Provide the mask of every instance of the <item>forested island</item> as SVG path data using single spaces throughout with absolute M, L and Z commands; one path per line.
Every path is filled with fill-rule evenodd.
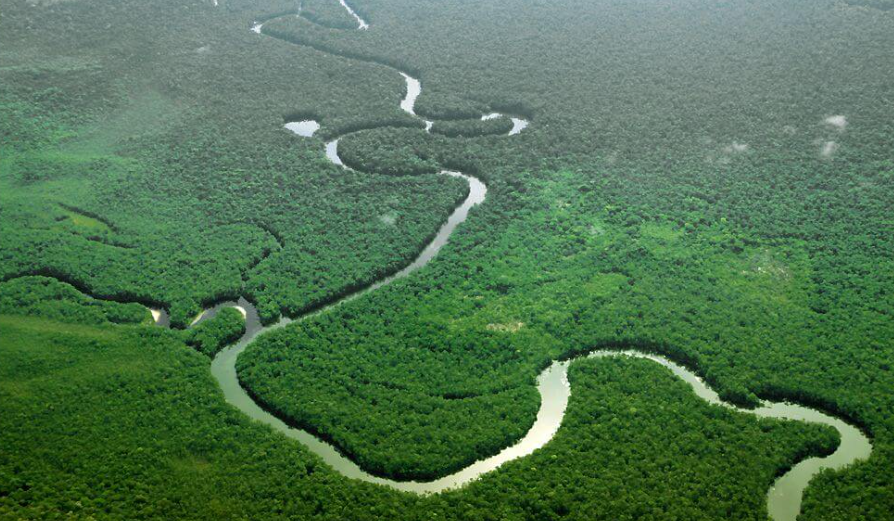
M 373 0 L 7 0 L 0 19 L 0 519 L 663 520 L 887 520 L 894 509 L 894 13 L 890 0 L 481 1 Z M 451 486 L 415 490 L 406 482 L 435 483 L 512 450 L 544 421 L 543 375 L 564 360 L 569 396 L 539 446 Z M 752 413 L 787 401 L 852 427 L 864 444 L 858 451 L 837 427 Z M 812 460 L 823 471 L 806 475 L 796 497 L 778 502 L 786 476 Z M 718 400 L 706 400 L 672 368 L 653 360 L 668 360 L 701 379 Z M 654 357 L 585 357 L 593 351 L 634 352 Z M 311 123 L 309 132 L 289 129 L 296 122 Z

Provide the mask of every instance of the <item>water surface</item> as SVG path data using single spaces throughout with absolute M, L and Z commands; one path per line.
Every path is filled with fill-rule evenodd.
M 339 0 L 340 3 L 347 11 L 358 23 L 358 29 L 365 30 L 369 28 L 368 23 L 362 18 L 347 4 L 345 0 Z
M 284 124 L 285 128 L 298 135 L 304 137 L 311 137 L 320 127 L 319 122 L 312 120 L 304 120 L 300 121 L 291 122 Z
M 212 362 L 212 373 L 219 383 L 227 401 L 249 416 L 304 444 L 338 472 L 346 476 L 404 491 L 420 493 L 434 493 L 462 486 L 512 460 L 526 456 L 547 444 L 560 428 L 571 393 L 567 377 L 568 367 L 574 360 L 584 357 L 628 356 L 645 359 L 661 364 L 690 385 L 697 396 L 709 403 L 760 417 L 784 418 L 828 425 L 838 430 L 841 436 L 841 445 L 829 457 L 804 459 L 779 478 L 767 493 L 767 507 L 772 518 L 777 521 L 794 521 L 800 510 L 801 497 L 812 476 L 824 468 L 840 469 L 871 454 L 870 440 L 858 429 L 840 420 L 813 409 L 789 403 L 765 401 L 755 410 L 742 409 L 725 402 L 693 372 L 662 356 L 634 351 L 596 351 L 571 360 L 555 361 L 537 377 L 537 384 L 541 402 L 536 420 L 522 439 L 494 455 L 474 463 L 457 472 L 436 480 L 424 482 L 390 480 L 367 473 L 331 445 L 300 429 L 294 429 L 260 407 L 240 385 L 235 369 L 236 358 L 258 334 L 284 326 L 293 321 L 285 317 L 270 327 L 262 327 L 254 307 L 243 299 L 235 303 L 223 303 L 217 306 L 237 305 L 245 309 L 247 333 L 236 344 L 221 351 Z M 434 238 L 412 262 L 400 271 L 317 312 L 302 317 L 298 320 L 323 312 L 407 276 L 426 265 L 447 242 L 457 226 L 466 219 L 471 208 L 485 200 L 486 187 L 479 179 L 457 172 L 442 170 L 441 174 L 464 178 L 469 184 L 469 194 L 461 205 L 455 209 Z M 415 102 L 421 92 L 421 82 L 405 72 L 395 69 L 406 80 L 407 90 L 399 108 L 415 116 Z M 332 163 L 346 168 L 338 155 L 338 137 L 326 143 L 326 156 Z M 513 126 L 508 135 L 517 135 L 529 125 L 526 119 L 510 116 Z M 358 21 L 359 28 L 365 29 L 369 26 L 343 1 L 339 1 Z M 482 121 L 501 117 L 500 112 L 482 115 Z M 261 24 L 256 24 L 251 30 L 261 33 Z M 433 123 L 424 120 L 428 131 Z

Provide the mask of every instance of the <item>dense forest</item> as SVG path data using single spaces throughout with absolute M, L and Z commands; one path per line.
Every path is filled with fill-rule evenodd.
M 320 519 L 457 519 L 494 521 L 502 519 L 632 519 L 644 516 L 710 520 L 725 516 L 740 519 L 762 519 L 763 497 L 776 472 L 806 451 L 826 450 L 835 443 L 834 433 L 809 425 L 752 418 L 705 404 L 665 369 L 646 361 L 609 360 L 575 365 L 571 378 L 576 389 L 565 425 L 552 445 L 461 491 L 424 497 L 401 493 L 339 477 L 300 446 L 248 420 L 224 402 L 207 370 L 207 359 L 182 343 L 175 332 L 147 326 L 92 325 L 58 322 L 33 309 L 34 317 L 0 315 L 0 444 L 0 519 L 256 519 L 281 518 Z
M 251 65 L 238 57 L 259 44 L 236 15 L 219 21 L 234 38 L 217 35 L 214 42 L 202 41 L 205 15 L 178 19 L 173 25 L 157 17 L 160 6 L 140 6 L 62 4 L 46 6 L 39 21 L 36 9 L 23 0 L 3 7 L 4 68 L 0 92 L 0 173 L 3 246 L 0 279 L 40 273 L 62 278 L 97 295 L 167 307 L 176 326 L 186 326 L 205 304 L 249 294 L 267 321 L 316 306 L 332 294 L 379 278 L 407 263 L 465 194 L 465 184 L 450 178 L 432 176 L 398 180 L 337 170 L 318 154 L 327 131 L 366 125 L 383 118 L 398 120 L 402 81 L 372 67 L 315 55 L 296 62 L 293 49 L 277 49 Z M 281 128 L 290 115 L 310 111 L 325 115 L 322 138 L 299 138 Z M 382 103 L 380 95 L 355 100 L 351 89 L 333 90 L 328 79 L 333 74 L 347 84 L 371 82 L 391 92 L 392 104 Z M 297 96 L 291 77 L 316 78 L 318 94 Z M 55 65 L 30 59 L 35 52 L 59 53 L 60 47 L 76 57 L 60 56 Z M 102 44 L 84 36 L 97 23 L 95 10 L 104 12 Z M 135 62 L 154 78 L 150 83 L 132 77 Z M 102 93 L 92 85 L 105 76 L 118 78 Z M 250 94 L 264 84 L 265 100 Z M 100 227 L 82 217 L 101 216 Z M 211 98 L 212 85 L 226 85 Z M 140 19 L 157 21 L 141 27 Z
M 890 0 L 848 0 L 848 4 L 852 6 L 860 6 L 877 9 L 884 11 L 886 11 L 894 9 L 894 1 Z
M 116 301 L 97 299 L 82 293 L 71 285 L 52 278 L 37 276 L 27 276 L 0 283 L 0 313 L 32 315 L 63 323 L 98 325 L 120 324 L 133 325 L 154 325 L 153 318 L 144 306 L 134 303 L 120 303 Z M 238 339 L 245 331 L 245 322 L 241 313 L 233 308 L 224 308 L 206 320 L 201 321 L 186 331 L 171 331 L 181 340 L 205 355 L 212 356 L 225 346 Z
M 221 349 L 227 345 L 239 339 L 245 331 L 245 322 L 241 312 L 233 308 L 224 308 L 211 318 L 200 322 L 185 333 L 185 342 L 207 356 L 212 357 Z
M 468 190 L 464 181 L 435 173 L 445 167 L 485 180 L 489 193 L 432 263 L 413 276 L 257 339 L 237 361 L 239 380 L 268 410 L 331 441 L 368 471 L 403 478 L 439 477 L 513 443 L 528 430 L 539 406 L 534 377 L 551 361 L 602 347 L 629 347 L 661 353 L 696 370 L 729 401 L 753 406 L 759 398 L 792 399 L 847 418 L 872 437 L 871 459 L 812 480 L 799 520 L 889 519 L 894 507 L 894 187 L 894 13 L 888 0 L 478 1 L 353 0 L 348 4 L 371 25 L 364 31 L 337 0 L 306 0 L 299 6 L 283 0 L 161 0 L 157 2 L 9 0 L 0 21 L 0 417 L 0 518 L 193 519 L 766 519 L 765 493 L 775 477 L 805 455 L 827 453 L 837 443 L 832 432 L 814 425 L 762 420 L 704 404 L 667 371 L 644 360 L 608 359 L 573 363 L 571 404 L 557 437 L 545 447 L 460 490 L 422 498 L 344 479 L 299 445 L 254 424 L 227 405 L 208 372 L 209 359 L 245 329 L 236 309 L 183 330 L 206 305 L 243 296 L 255 303 L 264 322 L 302 314 L 402 267 L 420 251 Z M 398 108 L 406 87 L 395 66 L 418 77 L 425 86 L 415 112 L 434 122 L 430 131 Z M 295 119 L 316 119 L 321 131 L 305 139 L 282 128 Z M 492 111 L 524 117 L 531 126 L 508 138 L 509 118 L 480 119 Z M 323 143 L 347 133 L 338 143 L 345 170 L 325 161 Z M 145 305 L 169 310 L 175 329 L 154 327 Z M 248 29 L 266 19 L 262 36 Z

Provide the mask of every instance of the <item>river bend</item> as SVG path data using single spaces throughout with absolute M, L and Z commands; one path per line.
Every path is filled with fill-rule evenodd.
M 245 299 L 221 303 L 207 309 L 194 320 L 193 325 L 212 317 L 223 307 L 237 307 L 246 319 L 246 332 L 237 342 L 218 353 L 211 363 L 211 372 L 223 391 L 226 401 L 247 415 L 302 443 L 336 471 L 345 476 L 403 491 L 418 493 L 436 493 L 460 487 L 508 462 L 528 455 L 547 444 L 561 426 L 571 392 L 567 376 L 569 365 L 579 358 L 595 358 L 611 356 L 625 356 L 645 359 L 660 364 L 690 385 L 697 396 L 707 402 L 763 418 L 779 418 L 818 423 L 836 428 L 841 437 L 841 443 L 834 453 L 825 457 L 808 458 L 799 462 L 777 479 L 766 495 L 769 515 L 776 521 L 794 521 L 799 513 L 802 495 L 811 478 L 822 469 L 839 469 L 870 456 L 872 448 L 870 441 L 859 429 L 839 419 L 814 409 L 790 403 L 763 401 L 756 409 L 744 409 L 720 400 L 717 393 L 692 371 L 660 355 L 628 350 L 598 350 L 569 360 L 555 361 L 538 376 L 537 383 L 541 404 L 534 424 L 518 442 L 487 458 L 478 461 L 454 473 L 432 481 L 399 481 L 376 476 L 366 472 L 332 445 L 301 429 L 293 428 L 258 405 L 240 384 L 235 368 L 237 358 L 258 335 L 327 310 L 405 277 L 424 266 L 435 257 L 459 225 L 467 219 L 470 208 L 485 201 L 487 188 L 479 179 L 463 173 L 444 170 L 440 174 L 463 178 L 469 185 L 469 193 L 463 202 L 454 210 L 435 236 L 409 265 L 399 271 L 322 309 L 294 319 L 284 317 L 271 326 L 262 326 L 255 307 Z M 399 73 L 406 80 L 407 92 L 399 107 L 415 117 L 415 103 L 422 90 L 421 82 L 405 71 L 381 64 Z M 320 127 L 316 121 L 289 122 L 286 127 L 299 135 L 309 137 Z M 325 154 L 333 164 L 347 169 L 338 154 L 338 141 L 342 134 L 325 144 Z M 338 1 L 356 21 L 358 30 L 368 30 L 369 24 L 343 0 Z M 169 326 L 168 314 L 162 309 L 151 309 L 154 320 L 161 326 Z M 513 127 L 509 135 L 519 134 L 529 122 L 512 116 Z M 265 38 L 262 22 L 251 25 L 251 31 Z M 481 116 L 485 120 L 503 116 L 499 112 Z M 433 123 L 424 119 L 427 131 Z

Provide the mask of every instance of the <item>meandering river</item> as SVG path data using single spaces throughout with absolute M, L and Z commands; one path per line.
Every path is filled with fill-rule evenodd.
M 291 427 L 259 406 L 240 384 L 235 368 L 237 358 L 258 335 L 312 315 L 326 312 L 334 307 L 408 276 L 431 261 L 448 241 L 458 226 L 467 219 L 470 209 L 486 200 L 487 187 L 479 179 L 462 173 L 444 170 L 440 174 L 462 178 L 470 185 L 467 197 L 451 214 L 433 239 L 412 262 L 398 272 L 313 313 L 294 319 L 284 318 L 270 326 L 262 326 L 255 307 L 245 299 L 221 303 L 204 311 L 193 323 L 213 317 L 223 307 L 237 307 L 246 318 L 246 332 L 236 343 L 221 351 L 212 361 L 211 371 L 223 391 L 226 401 L 250 417 L 268 425 L 287 436 L 299 441 L 342 475 L 408 492 L 435 493 L 463 486 L 509 461 L 523 457 L 546 445 L 560 428 L 572 390 L 567 379 L 568 366 L 579 358 L 597 358 L 609 356 L 627 356 L 645 359 L 662 365 L 691 386 L 696 395 L 709 403 L 759 417 L 781 418 L 825 424 L 834 428 L 841 434 L 841 443 L 834 453 L 826 457 L 805 459 L 778 478 L 767 494 L 767 506 L 771 517 L 777 521 L 794 521 L 799 512 L 803 492 L 813 475 L 825 468 L 840 469 L 858 460 L 868 458 L 872 449 L 869 439 L 857 428 L 839 419 L 814 409 L 790 403 L 764 401 L 757 409 L 744 409 L 725 402 L 693 372 L 663 356 L 635 351 L 597 351 L 569 360 L 555 361 L 537 377 L 541 403 L 535 422 L 522 439 L 488 458 L 475 462 L 459 471 L 436 480 L 423 482 L 394 480 L 372 475 L 340 453 L 338 449 L 303 430 Z M 415 103 L 422 90 L 421 82 L 406 72 L 380 63 L 405 78 L 407 90 L 399 108 L 416 117 Z M 320 126 L 314 120 L 287 123 L 287 128 L 302 136 L 311 136 Z M 325 153 L 331 162 L 347 169 L 338 154 L 339 136 L 325 144 Z M 369 29 L 369 24 L 343 0 L 339 1 L 357 21 L 359 30 Z M 509 135 L 519 134 L 528 124 L 527 120 L 512 116 L 513 127 Z M 151 309 L 157 324 L 167 326 L 169 321 L 165 310 Z M 250 29 L 264 38 L 263 23 L 256 23 Z M 498 112 L 482 115 L 483 120 L 504 116 Z M 424 120 L 427 129 L 431 128 L 431 121 Z

